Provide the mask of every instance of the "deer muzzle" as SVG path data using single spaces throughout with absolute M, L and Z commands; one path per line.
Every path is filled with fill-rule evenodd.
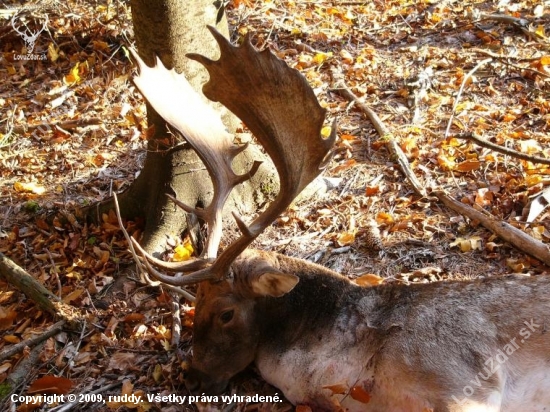
M 199 395 L 203 393 L 210 395 L 219 395 L 224 391 L 228 384 L 229 380 L 227 379 L 217 379 L 191 366 L 187 373 L 185 384 L 191 395 Z

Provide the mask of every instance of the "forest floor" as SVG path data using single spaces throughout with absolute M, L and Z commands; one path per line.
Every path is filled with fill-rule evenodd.
M 430 194 L 438 191 L 520 229 L 542 243 L 550 242 L 550 218 L 543 208 L 550 175 L 548 163 L 525 160 L 462 137 L 472 133 L 493 144 L 527 155 L 550 159 L 550 43 L 544 34 L 550 30 L 550 4 L 538 1 L 428 1 L 234 0 L 226 8 L 234 43 L 249 33 L 256 48 L 267 48 L 305 75 L 328 114 L 328 124 L 337 119 L 338 136 L 333 159 L 324 174 L 335 183 L 328 192 L 297 202 L 257 240 L 255 246 L 315 261 L 352 278 L 375 273 L 374 281 L 425 282 L 515 273 L 546 275 L 549 268 L 530 255 L 509 245 L 477 222 L 455 213 Z M 130 7 L 126 1 L 29 1 L 37 25 L 47 15 L 47 28 L 38 35 L 33 52 L 39 58 L 28 62 L 17 57 L 28 51 L 12 20 L 19 1 L 2 1 L 0 12 L 0 250 L 66 303 L 89 314 L 79 333 L 66 331 L 6 358 L 1 355 L 13 345 L 44 333 L 56 321 L 12 285 L 0 279 L 0 410 L 10 409 L 8 394 L 63 393 L 112 395 L 129 394 L 187 394 L 182 378 L 190 348 L 193 307 L 183 304 L 181 345 L 175 351 L 168 346 L 171 331 L 170 296 L 158 289 L 123 279 L 133 261 L 113 213 L 102 216 L 97 226 L 77 220 L 78 210 L 127 189 L 141 169 L 146 153 L 146 114 L 143 99 L 130 80 L 134 70 L 126 49 L 134 43 Z M 152 401 L 139 405 L 114 401 L 107 405 L 94 401 L 71 410 L 110 410 L 291 411 L 294 407 L 287 402 L 179 405 Z M 240 395 L 277 393 L 251 370 L 236 377 L 229 388 Z M 397 141 L 426 195 L 417 195 L 386 147 L 389 136 Z M 382 119 L 391 134 L 381 138 L 358 105 L 341 96 L 342 82 Z M 67 410 L 60 406 L 20 405 L 17 410 Z M 137 234 L 142 222 L 126 222 Z M 15 376 L 24 377 L 16 388 L 9 385 Z

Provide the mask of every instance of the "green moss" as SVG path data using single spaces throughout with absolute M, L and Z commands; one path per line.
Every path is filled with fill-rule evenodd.
M 0 384 L 0 400 L 3 400 L 12 393 L 12 388 L 10 384 L 6 382 Z
M 33 213 L 34 214 L 38 212 L 40 208 L 40 205 L 35 201 L 27 201 L 24 206 L 25 211 L 29 213 Z

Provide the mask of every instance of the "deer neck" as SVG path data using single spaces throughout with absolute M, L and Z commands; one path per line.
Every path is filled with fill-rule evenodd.
M 383 303 L 378 288 L 366 288 L 357 286 L 341 275 L 318 265 L 287 257 L 278 254 L 279 271 L 297 274 L 300 279 L 294 290 L 281 297 L 260 299 L 257 303 L 257 312 L 260 316 L 262 342 L 260 346 L 273 353 L 293 347 L 298 343 L 303 348 L 318 346 L 322 342 L 327 342 L 335 339 L 340 342 L 344 340 L 351 345 L 363 339 L 365 333 L 377 335 L 379 327 L 380 307 Z M 369 325 L 375 325 L 372 329 Z
M 255 363 L 264 379 L 282 390 L 286 397 L 292 401 L 301 401 L 318 397 L 317 389 L 325 385 L 337 384 L 351 376 L 366 376 L 372 373 L 364 364 L 358 363 L 356 359 L 369 359 L 378 346 L 382 333 L 375 327 L 368 326 L 375 320 L 370 319 L 370 307 L 379 301 L 374 288 L 364 288 L 353 284 L 343 277 L 325 270 L 319 272 L 306 270 L 292 272 L 299 276 L 300 280 L 294 289 L 286 295 L 279 298 L 267 298 L 258 302 L 257 313 L 261 314 L 260 323 L 262 330 Z M 366 339 L 374 344 L 369 347 L 361 343 Z M 316 404 L 321 408 L 323 400 L 315 400 Z

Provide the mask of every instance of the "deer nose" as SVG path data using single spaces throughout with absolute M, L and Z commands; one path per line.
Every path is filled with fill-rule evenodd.
M 191 369 L 187 371 L 185 378 L 185 385 L 190 394 L 194 395 L 196 394 L 200 394 L 201 382 L 200 377 L 198 371 L 194 370 L 195 369 Z
M 190 394 L 195 395 L 199 395 L 203 393 L 210 395 L 217 395 L 222 393 L 227 386 L 229 380 L 218 380 L 198 370 L 191 367 L 188 371 L 185 378 L 185 385 Z

